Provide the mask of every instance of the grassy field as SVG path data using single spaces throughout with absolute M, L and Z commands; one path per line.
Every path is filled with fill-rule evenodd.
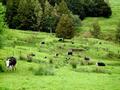
M 18 59 L 17 60 L 16 70 L 11 72 L 5 69 L 5 72 L 0 72 L 0 90 L 120 90 L 120 59 L 118 53 L 119 50 L 120 52 L 120 46 L 112 42 L 105 41 L 92 38 L 81 38 L 82 36 L 78 34 L 79 35 L 75 37 L 71 40 L 65 40 L 65 42 L 59 42 L 55 35 L 41 32 L 40 33 L 36 32 L 27 31 L 13 30 L 9 29 L 5 31 L 10 35 L 7 35 L 5 42 L 6 40 L 6 42 L 3 49 L 0 49 L 0 63 L 3 63 L 4 63 L 5 58 L 9 56 L 14 56 Z M 120 14 L 120 2 L 119 0 L 113 1 L 115 0 L 110 0 L 110 3 L 113 11 L 113 15 L 108 19 L 102 18 L 98 18 L 103 32 L 107 34 L 110 33 L 114 33 Z M 42 65 L 44 65 L 52 67 L 53 68 L 48 71 L 52 71 L 55 75 L 35 75 L 35 71 Z M 97 18 L 87 18 L 82 22 L 83 24 L 82 29 L 83 31 L 87 31 L 91 25 L 91 23 Z M 79 48 L 86 50 L 82 52 L 75 52 L 68 63 L 67 64 L 66 58 L 68 58 L 67 54 L 68 50 L 74 48 L 80 49 Z M 91 58 L 91 64 L 89 65 L 83 65 L 81 64 L 85 55 Z M 28 54 L 29 54 L 33 52 L 36 56 L 33 58 L 32 62 L 28 62 L 26 59 Z M 107 67 L 98 67 L 94 64 L 99 61 L 102 61 L 106 63 Z M 77 63 L 77 68 L 75 69 L 74 70 L 70 64 L 70 61 L 78 62 Z M 58 57 L 54 57 L 56 53 L 60 53 Z M 44 41 L 46 45 L 41 45 L 40 43 Z M 50 60 L 52 60 L 53 64 L 50 64 Z M 19 59 L 22 55 L 23 59 Z M 108 48 L 108 51 L 104 50 Z M 74 42 L 74 44 L 71 43 Z M 5 68 L 4 64 L 3 65 Z

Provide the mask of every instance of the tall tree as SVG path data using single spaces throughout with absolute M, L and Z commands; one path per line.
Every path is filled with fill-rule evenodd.
M 57 11 L 57 13 L 61 16 L 63 14 L 70 14 L 70 11 L 65 1 L 63 0 L 59 3 L 59 5 Z
M 4 24 L 5 20 L 4 22 L 5 13 L 5 9 L 0 5 L 1 9 L 0 7 L 0 49 L 3 45 L 4 40 L 5 42 L 4 37 L 4 32 L 5 24 L 4 26 L 5 22 Z
M 43 28 L 41 26 L 42 20 L 43 10 L 41 6 L 41 5 L 38 0 L 35 0 L 34 7 L 34 15 L 35 13 L 36 23 L 34 25 L 34 30 L 35 28 L 38 32 L 39 31 Z
M 38 0 L 20 0 L 19 7 L 18 5 L 17 14 L 15 18 L 14 16 L 14 21 L 16 21 L 16 27 L 19 29 L 28 30 L 32 30 L 39 31 L 36 29 L 40 29 L 40 21 L 41 23 L 40 19 L 41 21 L 42 10 L 41 6 Z
M 54 18 L 52 16 L 53 7 L 54 6 L 50 5 L 50 3 L 46 0 L 45 3 L 44 11 L 42 19 L 42 31 L 49 32 L 53 31 L 52 30 L 53 25 L 54 21 Z
M 16 16 L 17 12 L 18 5 L 20 0 L 8 0 L 7 3 L 6 8 L 6 12 L 5 16 L 7 20 L 7 22 L 10 28 L 16 28 L 15 22 L 13 20 L 14 17 Z
M 73 20 L 70 16 L 71 15 L 65 14 L 63 14 L 62 17 L 61 17 L 56 29 L 56 36 L 60 38 L 66 39 L 70 39 L 74 37 L 75 31 Z

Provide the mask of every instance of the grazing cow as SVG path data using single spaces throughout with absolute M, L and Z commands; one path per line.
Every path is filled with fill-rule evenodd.
M 90 58 L 85 56 L 84 59 L 86 61 L 90 61 Z
M 73 40 L 71 43 L 74 44 Z
M 7 68 L 11 69 L 11 70 L 15 69 L 15 66 L 17 62 L 15 57 L 8 57 L 6 61 L 6 64 Z
M 68 52 L 68 55 L 73 55 L 73 52 L 71 48 Z
M 47 59 L 47 56 L 43 57 L 46 59 Z
M 64 40 L 65 39 L 61 38 L 57 41 L 63 42 Z
M 45 44 L 45 42 L 41 42 L 41 44 Z
M 100 46 L 102 43 L 103 42 L 99 42 Z
M 55 56 L 58 57 L 59 55 L 57 52 Z
M 101 62 L 97 62 L 96 65 L 99 66 L 106 66 L 105 63 Z

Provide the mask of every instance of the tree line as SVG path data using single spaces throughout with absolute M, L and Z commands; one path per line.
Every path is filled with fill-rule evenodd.
M 2 0 L 3 4 L 6 5 L 7 10 L 6 11 L 6 20 L 10 28 L 14 28 L 28 30 L 26 29 L 46 31 L 48 32 L 51 27 L 54 33 L 57 24 L 60 19 L 61 15 L 62 14 L 66 14 L 68 12 L 70 12 L 75 15 L 78 15 L 80 19 L 84 19 L 86 17 L 107 17 L 107 18 L 111 16 L 112 12 L 110 6 L 103 0 L 64 0 L 44 0 Z M 61 2 L 64 2 L 63 5 L 61 5 Z M 45 26 L 47 25 L 48 27 Z M 65 8 L 65 12 L 64 11 Z

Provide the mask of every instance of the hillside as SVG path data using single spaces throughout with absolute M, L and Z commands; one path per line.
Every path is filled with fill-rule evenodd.
M 101 30 L 106 33 L 104 34 L 108 34 L 107 33 L 111 35 L 111 38 L 114 33 L 116 29 L 116 26 L 119 20 L 120 20 L 119 16 L 120 18 L 120 1 L 119 0 L 113 1 L 115 0 L 108 0 L 110 1 L 110 5 L 112 9 L 112 15 L 109 19 L 107 18 L 101 18 L 103 17 L 99 18 L 87 18 L 83 21 L 83 25 L 82 29 L 85 30 L 89 30 L 91 26 L 91 25 L 94 21 L 94 19 L 98 19 L 99 23 L 101 27 Z M 112 32 L 112 36 L 111 34 Z
M 83 38 L 81 34 L 81 32 L 76 36 L 72 39 L 65 39 L 65 42 L 60 42 L 58 37 L 57 39 L 54 34 L 52 34 L 40 32 L 24 31 L 20 30 L 6 29 L 7 36 L 6 37 L 3 49 L 0 49 L 0 64 L 2 64 L 5 70 L 4 72 L 0 72 L 0 90 L 119 90 L 120 88 L 120 58 L 119 53 L 120 49 L 120 45 L 116 44 L 113 42 L 91 38 Z M 98 18 L 101 26 L 104 33 L 107 34 L 113 35 L 116 28 L 116 25 L 118 22 L 120 14 L 120 2 L 119 0 L 113 1 L 115 0 L 110 0 L 111 7 L 112 7 L 113 14 L 110 19 L 102 18 Z M 17 59 L 16 71 L 7 71 L 5 67 L 4 62 L 7 56 L 15 56 Z M 83 20 L 82 25 L 83 23 L 82 29 L 83 33 L 87 31 L 91 25 L 91 23 L 97 18 L 90 18 L 90 17 Z M 48 75 L 36 75 L 35 73 L 38 69 L 38 73 L 40 71 L 39 69 L 42 65 L 44 68 L 44 66 L 48 68 L 46 72 L 48 72 Z M 73 52 L 73 56 L 68 56 L 68 51 L 71 49 L 81 49 L 84 51 L 77 52 Z M 103 61 L 106 65 L 105 67 L 97 67 L 95 63 L 99 61 Z M 91 60 L 89 64 L 83 62 L 85 56 L 89 56 Z M 29 62 L 27 55 L 32 53 L 36 55 L 33 57 L 31 62 Z M 73 63 L 77 64 L 77 68 L 72 68 L 71 64 L 75 64 Z M 45 45 L 40 43 L 45 42 Z M 60 55 L 56 56 L 57 52 Z M 44 70 L 41 72 L 44 73 Z

